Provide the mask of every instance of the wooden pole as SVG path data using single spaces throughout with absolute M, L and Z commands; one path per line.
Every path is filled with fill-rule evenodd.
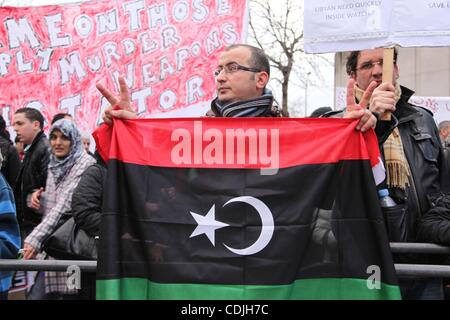
M 382 83 L 387 82 L 392 84 L 393 83 L 393 79 L 394 57 L 394 48 L 386 48 L 384 49 L 383 60 L 383 68 Z M 381 119 L 384 120 L 390 120 L 391 118 L 391 114 L 390 112 L 386 112 L 381 115 Z

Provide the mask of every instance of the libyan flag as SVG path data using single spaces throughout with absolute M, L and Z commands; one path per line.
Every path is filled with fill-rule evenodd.
M 99 152 L 108 163 L 108 175 L 104 198 L 97 275 L 97 299 L 400 299 L 400 293 L 376 189 L 379 154 L 377 140 L 373 131 L 362 133 L 355 130 L 356 122 L 346 119 L 203 118 L 185 119 L 163 119 L 115 120 L 113 126 L 102 125 L 94 134 Z

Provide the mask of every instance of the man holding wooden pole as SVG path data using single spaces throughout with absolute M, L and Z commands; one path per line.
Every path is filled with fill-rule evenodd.
M 378 134 L 381 152 L 384 157 L 387 177 L 385 183 L 390 195 L 397 204 L 386 212 L 386 219 L 387 227 L 391 241 L 400 241 L 417 242 L 417 225 L 420 217 L 428 211 L 432 205 L 431 199 L 436 198 L 446 191 L 449 177 L 440 142 L 439 133 L 434 121 L 432 113 L 426 109 L 412 105 L 407 102 L 414 92 L 398 84 L 399 70 L 397 64 L 398 53 L 392 49 L 377 48 L 372 50 L 354 51 L 350 53 L 347 60 L 346 69 L 349 76 L 355 80 L 354 92 L 357 100 L 361 99 L 362 95 L 372 82 L 376 82 L 377 86 L 370 98 L 368 106 L 370 111 L 380 114 L 381 121 L 377 122 L 377 129 L 385 134 Z M 442 279 L 417 279 L 415 280 L 400 281 L 403 299 L 443 299 Z M 385 60 L 389 53 L 393 53 L 391 63 Z M 384 72 L 387 63 L 390 70 Z

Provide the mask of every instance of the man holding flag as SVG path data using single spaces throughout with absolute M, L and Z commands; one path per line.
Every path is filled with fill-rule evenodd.
M 267 57 L 261 49 L 245 44 L 238 44 L 227 47 L 219 59 L 218 66 L 214 72 L 216 78 L 217 98 L 212 101 L 210 115 L 222 117 L 235 117 L 276 116 L 280 114 L 276 106 L 273 106 L 273 96 L 266 86 L 269 81 L 270 73 L 270 65 Z M 112 124 L 112 117 L 127 119 L 136 118 L 136 113 L 132 110 L 130 96 L 124 79 L 119 76 L 120 92 L 120 97 L 116 97 L 106 88 L 102 84 L 97 84 L 98 89 L 106 99 L 110 102 L 111 106 L 106 109 L 102 119 L 108 124 Z M 343 118 L 360 119 L 357 129 L 364 131 L 375 127 L 376 119 L 372 113 L 362 107 L 363 101 L 358 105 L 350 99 L 351 103 L 347 105 L 347 111 Z M 375 87 L 368 87 L 368 97 Z
M 378 161 L 378 149 L 375 135 L 370 129 L 376 125 L 376 117 L 364 107 L 375 85 L 370 86 L 360 103 L 356 103 L 351 89 L 348 98 L 347 119 L 267 119 L 279 116 L 270 92 L 265 88 L 269 79 L 269 64 L 262 50 L 246 45 L 235 45 L 226 49 L 220 57 L 216 71 L 217 98 L 212 102 L 211 112 L 217 119 L 148 119 L 140 121 L 115 121 L 113 126 L 103 126 L 94 134 L 99 152 L 108 162 L 108 180 L 103 212 L 97 281 L 97 298 L 104 299 L 396 299 L 400 298 L 385 228 L 381 217 L 372 170 Z M 111 105 L 102 117 L 110 125 L 113 118 L 135 119 L 124 78 L 119 78 L 120 94 L 118 98 L 100 84 L 96 86 Z

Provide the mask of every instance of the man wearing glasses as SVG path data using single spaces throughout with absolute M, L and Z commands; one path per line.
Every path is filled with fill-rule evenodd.
M 270 65 L 267 57 L 261 49 L 245 44 L 236 44 L 227 47 L 221 55 L 213 72 L 216 80 L 217 96 L 211 103 L 211 110 L 205 115 L 213 117 L 281 117 L 281 111 L 274 101 L 272 93 L 266 87 L 270 77 Z M 106 88 L 102 84 L 97 84 L 97 88 L 111 105 L 103 114 L 104 123 L 111 124 L 113 117 L 129 119 L 136 118 L 136 114 L 131 107 L 131 101 L 127 86 L 123 77 L 119 77 L 120 96 L 116 97 Z M 351 91 L 349 96 L 344 118 L 360 119 L 356 129 L 363 131 L 374 128 L 377 121 L 375 116 L 364 107 L 368 99 L 363 99 L 357 104 Z M 366 96 L 375 88 L 369 86 Z M 349 86 L 353 86 L 353 80 L 349 80 Z
M 211 102 L 211 113 L 209 115 L 220 117 L 281 117 L 280 108 L 274 103 L 272 92 L 266 88 L 270 75 L 270 67 L 269 62 L 265 54 L 261 49 L 251 46 L 238 44 L 226 48 L 219 59 L 218 66 L 214 71 L 217 89 L 217 97 Z
M 377 131 L 382 126 L 385 130 L 386 134 L 379 140 L 381 152 L 385 158 L 387 176 L 386 183 L 390 195 L 398 205 L 398 212 L 394 214 L 406 219 L 397 225 L 404 226 L 403 239 L 393 239 L 390 233 L 391 241 L 400 241 L 417 242 L 433 236 L 422 234 L 418 239 L 417 234 L 418 221 L 432 206 L 433 199 L 439 198 L 446 190 L 449 177 L 444 159 L 438 131 L 431 112 L 427 110 L 407 103 L 414 92 L 398 84 L 399 70 L 397 65 L 398 51 L 394 52 L 393 84 L 387 83 L 382 83 L 383 48 L 351 52 L 347 60 L 346 69 L 349 76 L 356 81 L 353 90 L 357 100 L 361 99 L 364 92 L 371 84 L 377 86 L 369 99 L 369 110 L 382 114 L 391 112 L 391 120 L 379 121 L 377 125 Z M 439 299 L 443 298 L 442 280 L 438 279 L 419 279 L 400 282 L 403 299 Z M 396 262 L 411 263 L 418 262 L 403 260 Z M 391 216 L 388 220 L 393 219 L 394 211 Z

